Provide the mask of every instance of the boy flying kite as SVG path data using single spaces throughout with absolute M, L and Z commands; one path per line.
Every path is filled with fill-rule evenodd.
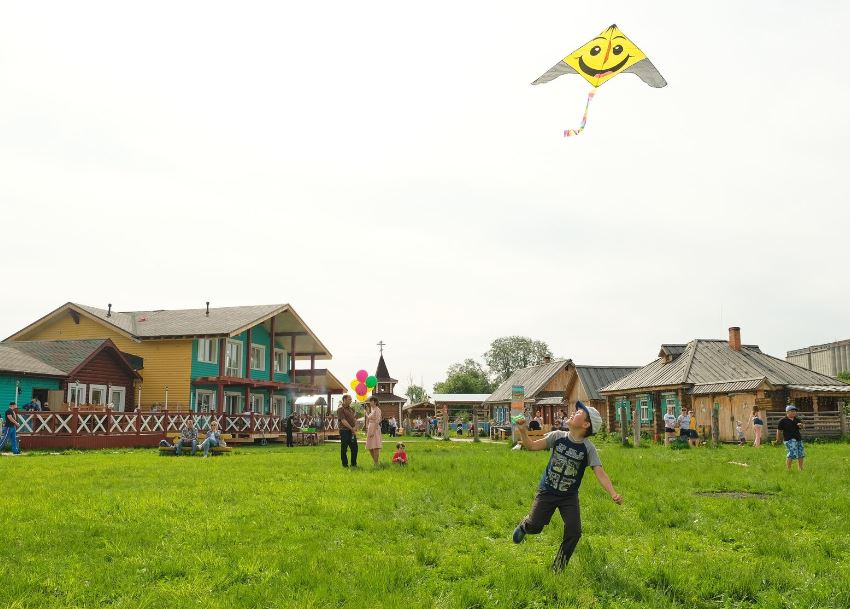
M 601 463 L 595 446 L 587 439 L 601 428 L 602 418 L 596 409 L 577 401 L 575 413 L 568 421 L 569 431 L 552 431 L 540 439 L 531 441 L 528 435 L 525 421 L 521 419 L 516 422 L 522 446 L 530 451 L 551 450 L 550 458 L 542 477 L 529 514 L 518 524 L 513 534 L 513 541 L 518 544 L 523 541 L 526 534 L 538 534 L 549 523 L 555 510 L 559 510 L 564 523 L 563 540 L 553 562 L 552 569 L 557 572 L 566 567 L 581 536 L 581 525 L 578 492 L 586 467 L 590 466 L 600 484 L 608 493 L 615 503 L 622 504 L 622 498 L 615 490 Z

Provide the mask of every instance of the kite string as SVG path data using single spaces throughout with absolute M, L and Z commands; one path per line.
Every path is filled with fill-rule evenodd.
M 585 109 L 580 126 L 577 130 L 570 129 L 564 130 L 564 137 L 568 137 L 575 136 L 579 135 L 585 128 L 588 116 L 589 106 L 595 94 L 595 89 L 593 89 L 588 93 L 588 97 Z

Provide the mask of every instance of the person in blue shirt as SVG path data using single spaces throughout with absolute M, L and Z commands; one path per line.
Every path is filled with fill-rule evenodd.
M 9 404 L 8 409 L 4 412 L 3 423 L 4 427 L 2 437 L 0 440 L 0 450 L 4 449 L 7 442 L 11 443 L 11 450 L 13 454 L 19 454 L 20 451 L 17 439 L 17 406 L 14 401 Z
M 568 421 L 569 431 L 558 430 L 547 433 L 543 438 L 532 441 L 528 436 L 525 420 L 517 421 L 517 428 L 523 448 L 532 451 L 551 450 L 549 461 L 539 483 L 537 492 L 529 514 L 515 528 L 512 539 L 517 544 L 523 541 L 526 534 L 539 534 L 549 522 L 556 509 L 560 511 L 564 524 L 563 539 L 551 568 L 558 573 L 567 566 L 581 536 L 581 523 L 578 493 L 586 467 L 591 466 L 598 481 L 615 503 L 622 504 L 622 498 L 615 490 L 601 463 L 596 448 L 587 438 L 600 430 L 603 420 L 597 410 L 577 400 L 575 412 Z

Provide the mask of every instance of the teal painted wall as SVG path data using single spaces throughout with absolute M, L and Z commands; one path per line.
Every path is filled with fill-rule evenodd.
M 15 376 L 7 374 L 0 374 L 0 406 L 4 411 L 10 402 L 15 400 L 15 393 L 16 381 L 20 381 L 20 392 L 17 399 L 18 406 L 22 406 L 30 401 L 32 397 L 32 392 L 33 388 L 55 390 L 62 388 L 59 379 L 39 377 L 21 376 Z
M 192 356 L 191 379 L 207 376 L 217 376 L 219 372 L 219 363 L 198 362 L 198 339 L 192 341 Z M 260 325 L 252 329 L 252 344 L 264 346 L 266 350 L 265 357 L 269 358 L 270 335 L 264 326 Z M 247 350 L 247 333 L 243 333 L 229 340 L 242 342 L 242 370 L 245 371 L 249 357 Z M 265 380 L 269 379 L 268 361 L 265 361 L 265 370 L 250 370 L 250 379 Z M 274 373 L 274 380 L 278 382 L 291 382 L 288 373 Z M 286 369 L 290 369 L 291 357 L 287 351 Z M 276 348 L 285 349 L 280 341 L 276 341 Z M 223 354 L 219 353 L 219 358 Z

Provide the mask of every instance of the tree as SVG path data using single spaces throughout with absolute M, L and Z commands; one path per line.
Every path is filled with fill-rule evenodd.
M 478 362 L 469 358 L 460 363 L 456 363 L 449 367 L 446 380 L 435 384 L 434 391 L 438 393 L 466 393 L 489 394 L 494 390 L 486 372 Z
M 531 366 L 542 364 L 546 357 L 552 357 L 552 353 L 548 346 L 545 342 L 532 340 L 531 338 L 519 336 L 509 336 L 495 339 L 491 344 L 489 350 L 484 354 L 485 362 L 495 378 L 495 385 L 500 384 L 506 380 L 517 370 Z
M 405 394 L 411 403 L 418 403 L 428 398 L 427 394 L 424 388 L 418 385 L 414 384 L 410 384 L 405 392 Z
M 842 381 L 846 383 L 850 383 L 850 372 L 846 371 L 842 372 L 837 373 L 837 378 Z

